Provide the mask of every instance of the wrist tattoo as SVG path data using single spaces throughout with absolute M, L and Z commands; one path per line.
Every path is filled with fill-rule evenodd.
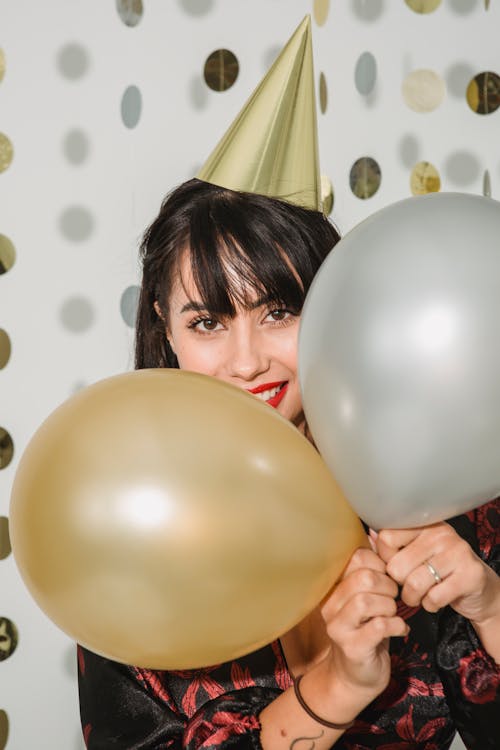
M 322 738 L 324 734 L 324 730 L 322 730 L 319 735 L 315 736 L 307 737 L 299 737 L 293 740 L 290 746 L 290 750 L 315 750 L 316 746 L 315 740 Z M 302 745 L 300 744 L 305 742 L 310 742 L 310 745 Z

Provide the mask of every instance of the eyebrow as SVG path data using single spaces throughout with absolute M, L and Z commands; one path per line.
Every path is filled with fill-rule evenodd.
M 273 295 L 267 294 L 258 298 L 249 305 L 245 306 L 248 310 L 252 311 L 258 308 L 271 303 L 282 304 L 282 302 L 276 299 Z M 194 311 L 198 312 L 203 311 L 209 311 L 206 305 L 202 302 L 191 300 L 185 304 L 184 304 L 180 312 L 182 313 L 190 311 Z M 218 311 L 214 310 L 209 312 L 217 313 Z

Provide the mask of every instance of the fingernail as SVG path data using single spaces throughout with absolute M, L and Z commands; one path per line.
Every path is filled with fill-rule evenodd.
M 377 532 L 373 529 L 370 526 L 369 530 L 369 534 L 375 541 L 378 537 L 378 532 Z

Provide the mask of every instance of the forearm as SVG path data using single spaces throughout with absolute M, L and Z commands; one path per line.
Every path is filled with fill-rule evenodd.
M 277 698 L 263 710 L 260 716 L 261 724 L 261 742 L 264 750 L 305 750 L 329 750 L 343 734 L 345 730 L 329 728 L 311 718 L 298 701 L 292 686 Z M 300 690 L 305 702 L 316 714 L 330 722 L 338 724 L 349 724 L 358 714 L 376 695 L 364 695 L 358 691 L 348 690 L 332 677 L 330 669 L 325 662 L 307 672 L 301 681 Z

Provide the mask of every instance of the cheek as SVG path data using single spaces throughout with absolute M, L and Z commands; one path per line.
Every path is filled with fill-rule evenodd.
M 182 340 L 176 340 L 177 346 L 176 353 L 180 369 L 184 369 L 203 374 L 213 375 L 217 368 L 218 357 L 213 347 L 208 346 L 201 341 L 198 341 L 190 336 Z

